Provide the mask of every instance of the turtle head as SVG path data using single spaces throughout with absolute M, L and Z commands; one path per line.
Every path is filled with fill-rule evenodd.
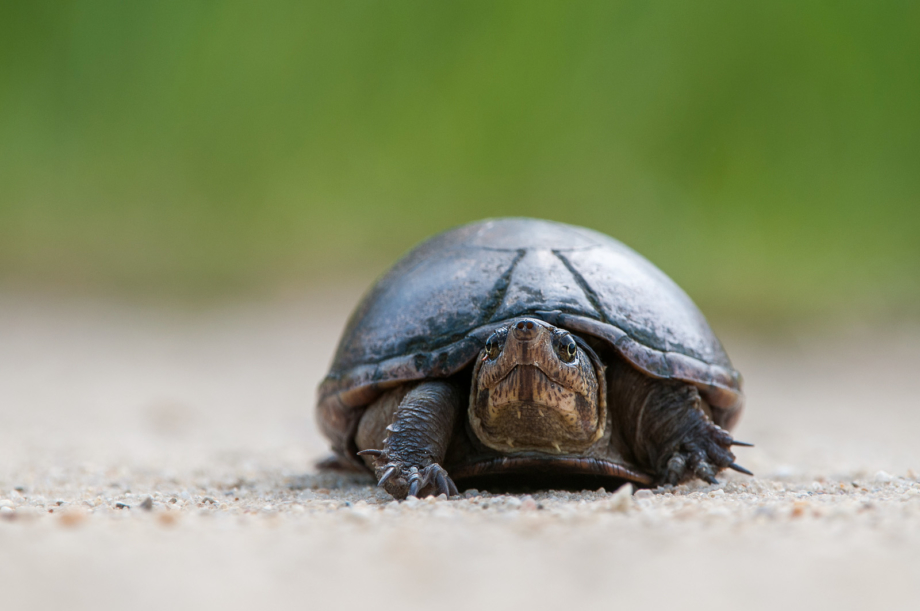
M 486 446 L 506 453 L 532 451 L 561 454 L 583 451 L 603 436 L 606 417 L 606 407 L 603 366 L 594 352 L 583 340 L 565 330 L 532 318 L 519 318 L 511 321 L 490 336 L 481 351 L 474 370 L 469 409 L 469 419 L 473 432 Z

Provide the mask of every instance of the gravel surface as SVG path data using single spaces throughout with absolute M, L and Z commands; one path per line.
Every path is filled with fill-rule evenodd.
M 542 608 L 656 605 L 686 608 L 915 608 L 920 591 L 920 417 L 914 383 L 920 364 L 920 329 L 911 327 L 792 333 L 777 339 L 724 333 L 727 347 L 745 378 L 749 401 L 736 436 L 758 446 L 736 452 L 757 477 L 726 474 L 719 485 L 693 484 L 667 489 L 504 494 L 467 490 L 460 499 L 425 499 L 396 503 L 365 478 L 315 473 L 310 466 L 325 450 L 312 421 L 312 399 L 348 312 L 359 294 L 350 288 L 274 302 L 193 311 L 23 295 L 0 295 L 0 603 L 8 609 L 177 609 L 487 607 Z

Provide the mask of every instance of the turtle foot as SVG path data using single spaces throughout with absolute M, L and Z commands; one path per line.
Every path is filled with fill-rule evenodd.
M 408 466 L 398 461 L 387 461 L 386 452 L 377 450 L 367 450 L 358 454 L 375 456 L 379 463 L 375 470 L 378 477 L 378 487 L 382 487 L 396 499 L 403 500 L 409 496 L 420 497 L 443 494 L 449 497 L 460 494 L 457 487 L 444 468 L 437 463 L 432 463 L 424 467 L 414 466 Z
M 735 463 L 735 456 L 730 449 L 732 445 L 751 445 L 740 442 L 736 442 L 729 433 L 716 425 L 707 421 L 703 427 L 683 442 L 669 457 L 660 478 L 665 483 L 676 485 L 697 477 L 711 484 L 717 484 L 716 473 L 727 468 L 749 475 L 754 475 L 750 471 Z

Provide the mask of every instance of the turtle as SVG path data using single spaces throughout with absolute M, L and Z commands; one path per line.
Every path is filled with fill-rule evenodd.
M 582 227 L 533 218 L 500 218 L 474 222 L 434 236 L 411 250 L 370 288 L 348 320 L 328 373 L 318 388 L 317 421 L 334 454 L 323 466 L 368 471 L 394 499 L 458 493 L 458 484 L 525 481 L 530 486 L 584 486 L 595 480 L 631 482 L 638 487 L 677 485 L 697 478 L 712 484 L 724 468 L 752 475 L 737 463 L 731 446 L 749 446 L 730 435 L 743 409 L 742 379 L 699 309 L 682 289 L 649 261 L 611 236 Z

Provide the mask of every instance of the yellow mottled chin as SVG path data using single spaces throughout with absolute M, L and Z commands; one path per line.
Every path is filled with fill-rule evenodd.
M 483 443 L 493 449 L 508 453 L 530 451 L 560 454 L 583 451 L 603 435 L 603 426 L 598 421 L 596 404 L 590 399 L 556 384 L 534 366 L 518 366 L 489 392 L 488 400 L 478 405 L 471 414 L 473 429 Z

